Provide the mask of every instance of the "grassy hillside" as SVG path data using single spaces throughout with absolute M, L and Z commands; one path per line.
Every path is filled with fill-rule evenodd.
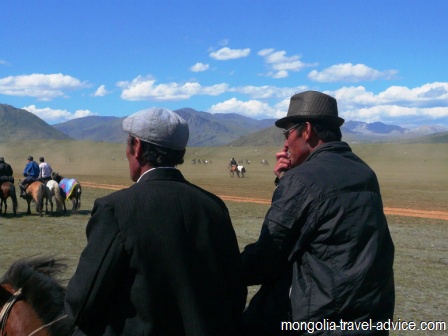
M 41 140 L 46 139 L 68 140 L 73 138 L 55 129 L 33 114 L 25 110 L 15 108 L 9 105 L 0 104 L 0 142 L 19 141 Z
M 437 133 L 428 135 L 421 137 L 416 138 L 403 141 L 403 143 L 416 143 L 429 144 L 448 143 L 448 132 L 439 132 L 441 133 Z

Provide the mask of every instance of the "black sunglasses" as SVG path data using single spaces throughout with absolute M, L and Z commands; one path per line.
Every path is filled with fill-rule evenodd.
M 287 140 L 292 132 L 300 126 L 304 125 L 302 124 L 304 123 L 301 123 L 297 124 L 289 128 L 284 131 L 283 130 L 283 135 L 284 135 L 286 140 Z

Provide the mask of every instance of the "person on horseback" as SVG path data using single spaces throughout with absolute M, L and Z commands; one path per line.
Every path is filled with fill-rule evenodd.
M 8 163 L 5 162 L 4 157 L 0 157 L 0 185 L 4 182 L 10 182 L 14 183 L 13 172 L 13 171 L 11 167 Z
M 28 159 L 27 157 L 28 162 L 25 167 L 23 173 L 23 177 L 24 175 L 25 179 L 21 181 L 19 185 L 21 192 L 20 197 L 25 198 L 26 194 L 25 191 L 28 185 L 37 180 L 39 176 L 39 167 L 37 163 L 34 160 L 32 156 L 28 156 Z
M 230 162 L 230 166 L 235 165 L 235 166 L 238 165 L 236 160 L 233 158 L 232 158 Z
M 48 182 L 51 178 L 51 175 L 53 171 L 50 165 L 46 162 L 45 163 L 44 157 L 40 157 L 39 160 L 40 161 L 39 168 L 39 180 L 44 183 Z

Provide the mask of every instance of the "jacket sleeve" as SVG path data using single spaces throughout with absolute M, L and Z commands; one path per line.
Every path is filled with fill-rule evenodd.
M 301 188 L 300 183 L 296 182 L 292 184 L 285 180 L 277 187 L 274 193 L 272 204 L 265 217 L 258 240 L 256 242 L 245 247 L 242 253 L 244 276 L 246 285 L 256 285 L 266 283 L 275 280 L 279 273 L 286 269 L 289 263 L 288 259 L 292 250 L 300 235 L 300 231 L 302 227 L 302 215 L 306 205 L 306 196 L 300 193 Z
M 91 326 L 99 323 L 107 318 L 107 303 L 116 286 L 116 284 L 120 282 L 123 272 L 125 272 L 126 258 L 123 242 L 114 213 L 114 207 L 105 200 L 96 200 L 92 213 L 92 216 L 88 223 L 86 231 L 87 235 L 87 245 L 81 255 L 77 269 L 67 288 L 65 303 L 66 310 L 69 317 L 79 326 Z

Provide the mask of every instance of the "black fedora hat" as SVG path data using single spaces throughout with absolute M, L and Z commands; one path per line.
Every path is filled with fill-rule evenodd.
M 315 91 L 305 91 L 291 97 L 287 116 L 276 121 L 275 125 L 280 128 L 285 128 L 290 123 L 304 121 L 321 121 L 340 126 L 344 123 L 344 119 L 340 118 L 338 114 L 337 102 L 335 98 L 323 93 Z

